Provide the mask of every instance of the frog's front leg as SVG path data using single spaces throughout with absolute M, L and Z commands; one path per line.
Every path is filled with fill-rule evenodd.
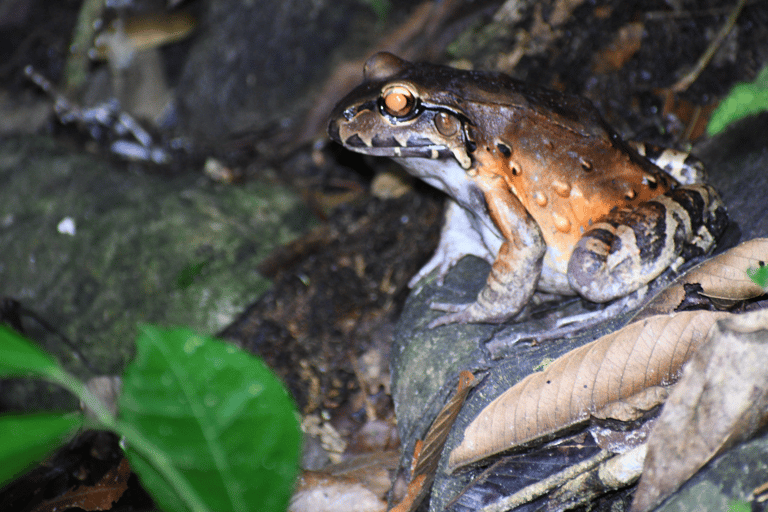
M 452 199 L 448 199 L 444 220 L 439 243 L 432 257 L 407 284 L 412 289 L 418 282 L 437 268 L 437 283 L 441 284 L 449 270 L 459 262 L 464 256 L 473 255 L 485 260 L 491 265 L 494 260 L 494 255 L 498 249 L 498 244 L 493 248 L 489 247 L 493 235 L 483 237 L 483 233 L 487 230 L 479 219 L 476 219 L 474 214 L 462 207 Z
M 429 328 L 454 323 L 502 323 L 515 315 L 528 303 L 536 288 L 542 269 L 542 263 L 546 247 L 540 228 L 520 202 L 503 183 L 502 178 L 489 178 L 490 183 L 483 189 L 489 215 L 501 233 L 503 241 L 484 287 L 479 294 L 476 301 L 470 304 L 431 303 L 432 309 L 451 312 L 430 322 Z
M 571 287 L 583 297 L 594 302 L 604 302 L 627 295 L 647 284 L 668 268 L 675 268 L 686 259 L 708 252 L 727 226 L 727 217 L 724 206 L 716 191 L 707 184 L 681 186 L 636 207 L 614 210 L 599 221 L 578 242 L 571 256 L 568 267 L 568 276 Z

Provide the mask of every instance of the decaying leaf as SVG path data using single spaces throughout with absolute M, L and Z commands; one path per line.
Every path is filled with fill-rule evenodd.
M 529 375 L 491 402 L 465 430 L 462 442 L 450 455 L 448 469 L 452 472 L 459 468 L 518 446 L 552 436 L 562 431 L 587 421 L 591 415 L 612 402 L 628 398 L 651 386 L 667 385 L 677 379 L 683 365 L 703 342 L 716 320 L 729 317 L 731 313 L 700 311 L 693 311 L 652 317 L 634 323 L 568 353 L 551 364 L 543 371 Z
M 390 510 L 390 512 L 409 512 L 417 509 L 420 504 L 423 500 L 424 495 L 429 488 L 425 485 L 427 481 L 427 474 L 423 474 L 417 476 L 412 479 L 407 488 L 405 497 L 403 499 L 400 503 Z
M 441 453 L 448 435 L 469 392 L 476 383 L 474 376 L 468 371 L 463 371 L 459 376 L 459 382 L 456 392 L 438 414 L 427 433 L 423 442 L 418 441 L 414 453 L 411 474 L 411 481 L 408 486 L 406 497 L 394 508 L 392 512 L 411 512 L 417 509 L 429 490 L 433 481 Z
M 651 386 L 625 399 L 621 399 L 611 402 L 601 409 L 596 411 L 592 415 L 593 417 L 606 420 L 612 419 L 622 422 L 631 422 L 640 420 L 647 413 L 665 401 L 668 396 L 667 388 L 662 386 Z
M 737 442 L 748 438 L 768 422 L 768 370 L 765 363 L 768 359 L 768 310 L 760 310 L 741 315 L 734 315 L 717 322 L 707 343 L 697 351 L 670 395 L 648 441 L 648 451 L 642 476 L 632 507 L 633 512 L 649 510 L 668 496 L 712 458 Z
M 73 508 L 79 508 L 86 511 L 99 511 L 110 510 L 115 502 L 121 497 L 128 487 L 128 482 L 131 472 L 127 459 L 123 459 L 117 467 L 110 470 L 95 484 L 91 486 L 79 486 L 70 490 L 58 497 L 44 502 L 35 508 L 35 512 L 50 512 L 66 510 Z
M 604 73 L 621 69 L 628 60 L 637 53 L 641 46 L 644 29 L 644 24 L 641 22 L 632 22 L 625 25 L 620 28 L 612 41 L 598 53 L 594 54 L 592 67 L 594 73 Z
M 757 267 L 768 258 L 768 238 L 757 238 L 743 243 L 719 255 L 709 259 L 696 266 L 658 295 L 636 316 L 640 318 L 673 311 L 686 301 L 687 286 L 696 286 L 699 295 L 723 301 L 735 301 L 751 299 L 763 295 L 765 291 L 749 278 L 748 269 Z
M 424 443 L 418 461 L 413 470 L 414 475 L 432 473 L 436 470 L 443 447 L 452 426 L 469 392 L 476 383 L 474 376 L 468 370 L 460 373 L 460 378 L 456 392 L 436 417 L 425 437 Z

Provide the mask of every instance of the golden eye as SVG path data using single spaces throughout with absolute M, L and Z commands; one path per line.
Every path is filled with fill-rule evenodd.
M 402 86 L 395 86 L 383 93 L 383 100 L 384 110 L 390 115 L 397 117 L 403 117 L 411 113 L 415 105 L 415 98 L 412 92 L 408 89 Z
M 459 129 L 460 122 L 454 117 L 444 112 L 440 112 L 435 116 L 434 121 L 436 128 L 442 135 L 447 137 L 456 134 Z

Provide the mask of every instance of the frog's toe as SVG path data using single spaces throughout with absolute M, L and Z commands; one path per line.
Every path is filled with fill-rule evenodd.
M 437 269 L 436 283 L 440 286 L 442 286 L 445 276 L 449 273 L 450 269 L 459 261 L 456 259 L 452 259 L 433 257 L 417 274 L 412 277 L 408 284 L 409 288 L 414 288 L 418 283 L 420 281 Z
M 489 311 L 476 302 L 467 304 L 455 304 L 434 302 L 429 305 L 431 309 L 449 313 L 439 317 L 428 324 L 428 328 L 431 329 L 438 326 L 452 324 L 481 323 L 495 324 L 502 323 L 509 317 L 508 311 Z
M 453 324 L 464 324 L 475 321 L 476 311 L 476 303 L 466 303 L 454 304 L 448 303 L 432 302 L 429 307 L 433 310 L 442 311 L 448 313 L 437 318 L 428 324 L 428 328 L 432 329 L 439 326 Z
M 456 311 L 439 317 L 432 321 L 427 326 L 429 330 L 439 326 L 453 324 L 464 324 L 469 321 L 466 317 L 466 309 L 462 311 Z M 447 304 L 433 304 L 433 306 L 454 306 Z M 435 309 L 444 310 L 441 308 L 433 308 Z
M 451 313 L 457 313 L 469 308 L 472 304 L 471 303 L 461 304 L 457 304 L 436 302 L 432 302 L 430 305 L 430 309 L 440 311 Z

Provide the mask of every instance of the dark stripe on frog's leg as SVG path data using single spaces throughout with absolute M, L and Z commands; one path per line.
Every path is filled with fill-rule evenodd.
M 639 142 L 631 141 L 629 145 L 648 160 L 684 185 L 699 184 L 707 181 L 707 174 L 703 162 L 696 157 L 687 152 L 672 149 Z
M 605 302 L 628 294 L 647 284 L 669 267 L 676 268 L 686 259 L 708 252 L 727 224 L 725 210 L 719 197 L 712 187 L 705 185 L 689 185 L 676 188 L 650 201 L 641 204 L 631 211 L 624 209 L 611 212 L 586 233 L 578 243 L 569 261 L 568 272 L 569 281 L 573 289 L 587 299 L 596 302 Z
M 680 187 L 667 193 L 674 199 L 674 201 L 688 212 L 693 221 L 692 230 L 696 235 L 684 245 L 680 256 L 681 262 L 707 253 L 713 248 L 715 242 L 724 232 L 728 224 L 728 219 L 725 207 L 717 192 L 711 186 L 702 184 Z

